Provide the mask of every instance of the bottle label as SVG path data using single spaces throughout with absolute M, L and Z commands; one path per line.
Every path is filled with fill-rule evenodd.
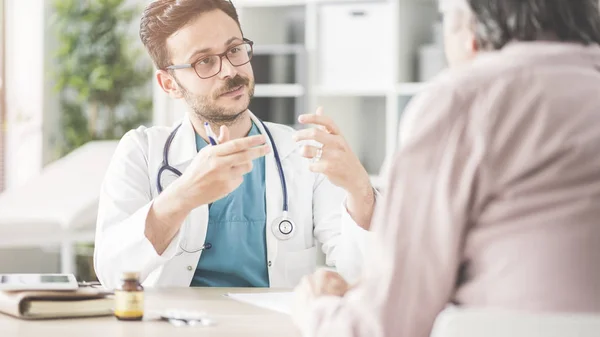
M 128 318 L 137 317 L 143 316 L 144 308 L 144 292 L 115 291 L 115 309 L 114 313 L 116 316 Z

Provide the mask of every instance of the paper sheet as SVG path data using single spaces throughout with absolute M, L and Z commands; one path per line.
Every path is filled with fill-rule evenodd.
M 252 305 L 286 314 L 291 315 L 291 311 L 293 298 L 293 292 L 275 292 L 271 293 L 228 293 L 226 296 L 235 300 Z

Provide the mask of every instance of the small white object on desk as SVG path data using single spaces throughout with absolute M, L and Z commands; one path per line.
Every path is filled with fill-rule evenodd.
M 79 286 L 76 279 L 73 274 L 0 274 L 0 291 L 29 291 L 36 290 L 40 291 L 63 290 L 77 290 Z
M 177 327 L 192 326 L 212 326 L 217 323 L 204 312 L 189 311 L 185 310 L 169 309 L 159 314 L 162 320 L 166 320 L 173 325 Z
M 235 300 L 266 309 L 275 311 L 286 314 L 291 315 L 293 299 L 293 292 L 274 292 L 270 293 L 228 293 L 226 296 Z

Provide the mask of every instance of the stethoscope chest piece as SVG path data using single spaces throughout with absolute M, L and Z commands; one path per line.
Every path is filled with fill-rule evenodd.
M 287 240 L 293 237 L 294 233 L 295 233 L 296 227 L 294 223 L 287 215 L 283 215 L 272 222 L 271 227 L 272 232 L 275 237 L 279 240 Z

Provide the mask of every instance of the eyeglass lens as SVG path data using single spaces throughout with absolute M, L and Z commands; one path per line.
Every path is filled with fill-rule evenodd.
M 222 57 L 218 55 L 211 55 L 197 61 L 194 68 L 199 77 L 205 78 L 213 76 L 220 72 L 222 64 Z M 228 50 L 225 56 L 233 66 L 240 66 L 249 62 L 252 56 L 252 49 L 249 43 L 246 43 L 235 46 Z

